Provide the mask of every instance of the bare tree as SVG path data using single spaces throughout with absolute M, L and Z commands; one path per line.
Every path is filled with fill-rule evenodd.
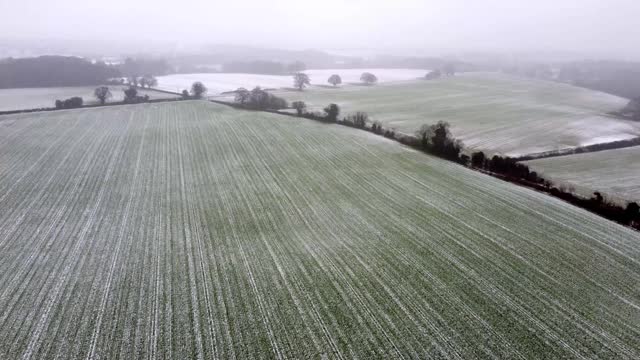
M 251 92 L 244 88 L 239 88 L 234 92 L 236 93 L 235 98 L 235 102 L 244 105 L 249 101 L 251 96 Z
M 377 83 L 378 79 L 377 78 L 374 74 L 367 72 L 366 72 L 361 75 L 360 80 L 364 83 L 368 85 L 371 85 Z
M 294 87 L 301 91 L 307 86 L 310 85 L 310 79 L 308 75 L 304 73 L 299 72 L 295 74 L 294 73 L 293 79 L 294 77 Z
M 342 80 L 340 76 L 336 74 L 334 74 L 329 77 L 328 82 L 334 86 L 334 87 L 341 84 L 342 82 Z
M 197 99 L 201 99 L 207 92 L 208 91 L 206 87 L 203 83 L 199 82 L 194 82 L 192 85 L 191 90 L 191 95 L 195 98 Z
M 101 86 L 103 87 L 99 87 L 94 90 L 94 95 L 100 102 L 100 104 L 104 105 L 108 99 L 112 97 L 112 95 L 109 88 L 105 86 Z
M 292 107 L 296 110 L 298 115 L 302 115 L 306 111 L 307 107 L 304 101 L 295 101 L 292 103 Z

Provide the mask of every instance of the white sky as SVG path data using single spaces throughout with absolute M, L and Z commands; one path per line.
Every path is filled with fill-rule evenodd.
M 0 0 L 0 36 L 39 38 L 90 39 L 121 41 L 173 41 L 197 43 L 229 43 L 270 47 L 332 49 L 339 48 L 362 48 L 393 49 L 424 48 L 467 50 L 562 50 L 584 52 L 601 55 L 640 57 L 640 0 L 342 0 L 243 0 L 239 1 L 195 0 L 169 1 L 147 0 L 110 0 L 106 1 L 84 0 Z

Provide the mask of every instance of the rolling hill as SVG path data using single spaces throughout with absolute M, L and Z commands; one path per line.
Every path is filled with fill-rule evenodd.
M 270 114 L 235 110 L 205 102 L 191 101 L 0 116 L 0 323 L 0 358 L 419 358 L 639 358 L 640 352 L 640 234 L 550 197 L 411 150 L 396 143 L 363 131 Z
M 606 116 L 607 112 L 617 110 L 626 105 L 628 100 L 603 93 L 553 82 L 541 81 L 491 73 L 469 73 L 430 81 L 397 82 L 372 86 L 349 86 L 338 89 L 314 88 L 303 92 L 283 91 L 275 93 L 291 101 L 304 100 L 311 110 L 320 110 L 330 103 L 336 103 L 341 106 L 343 115 L 359 111 L 367 112 L 371 118 L 399 131 L 412 134 L 426 123 L 432 124 L 442 120 L 451 123 L 453 134 L 464 141 L 467 148 L 515 156 L 626 139 L 640 135 L 640 122 L 621 120 Z

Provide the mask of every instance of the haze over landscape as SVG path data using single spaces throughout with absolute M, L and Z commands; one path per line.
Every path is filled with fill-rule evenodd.
M 24 0 L 0 3 L 0 359 L 636 359 L 640 359 L 640 61 L 639 2 L 630 0 L 540 0 L 256 1 L 151 1 Z
M 215 2 L 204 0 L 192 0 L 179 3 L 153 0 L 93 2 L 78 0 L 25 0 L 21 1 L 3 1 L 0 5 L 0 38 L 31 39 L 83 40 L 111 46 L 115 43 L 130 49 L 142 44 L 159 49 L 171 43 L 177 49 L 197 44 L 236 44 L 294 49 L 320 49 L 365 50 L 379 52 L 404 51 L 406 55 L 424 55 L 452 51 L 556 52 L 585 55 L 594 57 L 640 59 L 640 49 L 637 45 L 640 28 L 634 25 L 640 12 L 640 3 L 633 0 L 549 0 L 527 1 L 493 0 L 479 1 L 451 0 L 447 1 L 431 0 L 365 1 L 317 0 L 305 1 L 285 0 L 267 1 Z

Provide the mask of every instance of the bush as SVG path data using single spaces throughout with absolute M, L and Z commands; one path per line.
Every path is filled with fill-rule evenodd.
M 349 123 L 355 127 L 360 128 L 365 128 L 366 125 L 369 121 L 368 114 L 364 112 L 355 112 L 357 113 L 348 116 L 346 120 Z
M 288 104 L 286 100 L 276 96 L 258 87 L 257 87 L 250 91 L 243 88 L 240 88 L 236 90 L 235 102 L 243 107 L 259 110 L 279 110 L 288 108 Z
M 383 129 L 382 126 L 381 122 L 378 121 L 374 121 L 371 128 L 372 132 L 376 133 L 377 134 L 381 134 Z
M 130 86 L 129 88 L 124 90 L 125 97 L 124 98 L 123 102 L 127 104 L 134 104 L 148 102 L 150 99 L 148 95 L 143 96 L 139 96 L 136 94 L 138 94 L 137 90 L 134 86 Z
M 332 122 L 337 122 L 337 119 L 340 112 L 340 107 L 336 104 L 331 104 L 325 108 L 324 111 L 326 115 L 325 117 L 325 121 Z
M 303 115 L 306 111 L 307 107 L 304 101 L 294 101 L 292 104 L 292 108 L 294 108 L 299 116 Z
M 55 101 L 55 105 L 56 109 L 68 109 L 81 108 L 83 105 L 83 99 L 80 97 L 74 97 L 64 100 L 57 100 Z

